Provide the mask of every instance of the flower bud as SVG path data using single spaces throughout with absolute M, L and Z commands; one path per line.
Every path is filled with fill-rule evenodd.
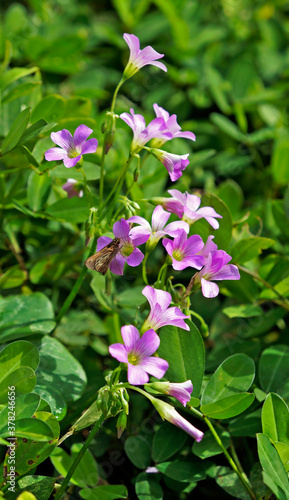
M 119 439 L 127 426 L 127 416 L 125 412 L 124 411 L 120 413 L 118 418 L 117 421 L 116 428 L 117 426 L 117 435 Z

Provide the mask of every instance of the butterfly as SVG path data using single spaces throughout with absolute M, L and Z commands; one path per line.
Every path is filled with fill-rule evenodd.
M 120 238 L 114 238 L 111 242 L 95 254 L 89 257 L 85 262 L 86 267 L 91 270 L 95 270 L 103 275 L 105 275 L 108 269 L 111 262 L 116 256 L 120 250 L 120 246 L 121 240 Z

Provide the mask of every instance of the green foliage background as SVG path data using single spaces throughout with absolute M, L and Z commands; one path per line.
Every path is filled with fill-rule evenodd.
M 133 33 L 141 39 L 141 46 L 151 45 L 165 56 L 168 74 L 148 66 L 123 85 L 115 108 L 118 114 L 132 107 L 150 120 L 154 117 L 152 106 L 155 102 L 177 116 L 183 130 L 192 130 L 198 138 L 194 144 L 178 139 L 168 144 L 167 150 L 180 154 L 190 153 L 190 164 L 173 188 L 205 195 L 201 204 L 214 206 L 223 216 L 215 241 L 233 257 L 233 263 L 243 266 L 240 282 L 222 282 L 222 295 L 206 301 L 199 292 L 194 295 L 191 308 L 198 312 L 210 329 L 206 343 L 206 370 L 203 384 L 228 357 L 237 354 L 236 369 L 254 360 L 257 374 L 251 389 L 256 398 L 229 417 L 216 389 L 202 388 L 202 407 L 216 405 L 207 409 L 228 447 L 233 436 L 237 453 L 261 498 L 268 486 L 278 499 L 289 498 L 287 475 L 289 458 L 288 430 L 277 427 L 281 420 L 288 424 L 289 375 L 288 368 L 289 346 L 286 318 L 289 308 L 289 270 L 288 255 L 289 217 L 288 32 L 288 1 L 272 1 L 226 0 L 199 2 L 192 0 L 114 0 L 107 2 L 30 0 L 24 3 L 4 2 L 1 7 L 1 115 L 0 202 L 1 218 L 0 241 L 0 333 L 1 337 L 0 406 L 6 412 L 7 386 L 17 379 L 20 409 L 26 408 L 19 436 L 18 460 L 21 464 L 22 485 L 41 500 L 48 499 L 54 483 L 47 476 L 65 474 L 70 459 L 57 447 L 48 461 L 60 430 L 63 435 L 93 401 L 107 371 L 115 366 L 108 355 L 108 344 L 121 341 L 120 326 L 135 320 L 136 308 L 143 303 L 139 270 L 131 268 L 115 281 L 112 296 L 106 296 L 104 276 L 88 273 L 71 308 L 60 322 L 56 319 L 66 298 L 81 273 L 86 255 L 84 225 L 90 212 L 86 197 L 68 200 L 61 187 L 70 176 L 82 182 L 81 173 L 44 160 L 44 152 L 53 145 L 49 133 L 66 128 L 73 132 L 81 122 L 94 129 L 93 135 L 102 144 L 101 126 L 128 57 L 128 49 L 122 38 L 123 32 Z M 162 424 L 147 402 L 133 394 L 128 429 L 120 442 L 116 437 L 114 419 L 109 420 L 87 452 L 85 469 L 77 473 L 71 498 L 126 498 L 126 486 L 132 498 L 175 499 L 199 497 L 248 498 L 228 467 L 208 430 L 204 442 L 194 444 L 169 423 Z M 151 158 L 145 162 L 138 183 L 131 189 L 131 199 L 140 203 L 140 215 L 149 217 L 154 207 L 144 200 L 166 195 L 170 185 L 165 167 Z M 130 130 L 118 120 L 114 148 L 110 150 L 106 164 L 105 190 L 107 196 L 115 183 L 117 170 L 127 159 L 131 138 Z M 170 359 L 170 370 L 202 387 L 203 369 L 199 352 L 186 360 L 185 373 L 180 375 L 175 361 Z M 87 155 L 83 167 L 92 190 L 93 202 L 97 207 L 101 146 L 95 155 Z M 159 248 L 149 260 L 149 276 L 153 282 L 165 257 Z M 162 332 L 161 338 L 171 335 L 172 349 L 162 344 L 168 358 L 179 341 L 180 332 Z M 67 440 L 66 452 L 76 453 L 83 436 L 76 435 Z M 205 237 L 213 233 L 204 222 L 194 223 L 194 232 Z M 95 489 L 99 476 L 117 489 L 108 497 L 105 483 Z M 145 475 L 144 468 L 156 464 L 161 474 Z M 5 440 L 5 414 L 0 412 L 0 436 Z M 186 269 L 178 280 L 187 285 L 192 274 Z M 248 397 L 252 379 L 237 389 Z M 6 365 L 5 349 L 10 349 L 11 365 Z M 37 442 L 27 450 L 23 438 Z M 126 178 L 128 187 L 133 179 L 133 167 Z M 207 328 L 196 319 L 196 324 L 204 334 Z M 188 349 L 183 346 L 177 354 L 183 358 Z M 5 446 L 1 446 L 1 461 L 5 459 Z M 261 482 L 259 459 L 265 475 Z M 125 209 L 120 207 L 119 216 L 127 216 Z M 29 422 L 34 414 L 38 425 Z M 34 461 L 29 467 L 27 453 Z M 165 451 L 169 433 L 171 442 Z

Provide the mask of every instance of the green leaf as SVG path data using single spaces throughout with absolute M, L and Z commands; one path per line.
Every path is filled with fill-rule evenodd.
M 253 259 L 258 256 L 261 252 L 263 250 L 271 247 L 275 242 L 273 239 L 261 237 L 251 237 L 247 238 L 244 238 L 236 243 L 230 250 L 230 254 L 232 257 L 232 261 L 238 264 L 242 264 L 247 262 Z
M 2 105 L 6 103 L 10 102 L 23 96 L 31 94 L 42 82 L 38 81 L 39 82 L 29 82 L 21 84 L 9 91 L 2 99 Z
M 199 462 L 195 462 L 191 461 L 190 462 L 178 461 L 172 462 L 165 462 L 156 465 L 157 469 L 166 476 L 181 482 L 195 482 L 201 480 L 205 478 L 205 474 L 203 471 L 202 467 Z
M 64 111 L 65 105 L 65 100 L 62 96 L 55 94 L 50 94 L 42 99 L 34 108 L 31 114 L 31 121 L 34 122 L 43 119 L 48 122 L 57 122 L 62 116 Z
M 167 378 L 172 382 L 183 382 L 188 380 L 192 381 L 194 387 L 193 392 L 194 398 L 199 396 L 204 371 L 205 355 L 204 344 L 201 335 L 196 326 L 190 321 L 186 321 L 190 327 L 190 331 L 185 331 L 177 327 L 169 326 L 162 328 L 159 333 L 161 341 L 158 351 L 160 357 L 166 359 L 169 364 L 169 368 L 166 373 Z
M 0 289 L 5 289 L 14 288 L 22 285 L 24 281 L 25 281 L 27 276 L 25 272 L 23 270 L 14 268 L 10 268 L 10 269 L 0 276 Z
M 150 445 L 148 441 L 144 436 L 139 435 L 137 436 L 131 436 L 127 438 L 124 444 L 124 447 L 126 454 L 132 463 L 138 468 L 143 469 L 150 465 L 151 457 L 151 452 Z
M 89 213 L 89 206 L 86 198 L 72 197 L 74 198 L 64 198 L 58 201 L 51 205 L 46 209 L 46 213 L 54 217 L 59 220 L 74 223 L 74 224 L 84 222 L 88 219 Z
M 284 466 L 287 473 L 289 470 L 289 447 L 288 445 L 283 443 L 284 442 L 274 442 L 274 445 Z
M 254 438 L 257 433 L 261 431 L 261 410 L 259 409 L 255 411 L 237 418 L 231 421 L 229 425 L 229 431 L 232 436 L 246 436 Z
M 31 393 L 25 394 L 20 396 L 16 398 L 15 403 L 14 409 L 15 413 L 15 418 L 17 421 L 21 419 L 27 418 L 31 418 L 39 406 L 40 398 L 37 394 Z M 8 419 L 8 414 L 11 408 L 9 410 L 9 406 L 6 406 L 0 414 L 0 434 L 3 428 L 7 425 Z
M 19 142 L 20 144 L 24 144 L 26 142 L 39 135 L 39 134 L 47 125 L 47 121 L 41 119 L 36 122 L 26 129 Z
M 167 422 L 164 422 L 156 432 L 153 437 L 152 450 L 152 457 L 155 462 L 162 462 L 169 458 L 182 448 L 187 439 L 187 435 L 180 429 L 174 426 Z
M 28 440 L 21 438 L 17 438 L 17 447 L 15 453 L 15 462 L 16 466 L 15 471 L 16 475 L 22 475 L 42 462 L 49 456 L 50 456 L 58 441 L 60 429 L 57 421 L 54 416 L 49 413 L 41 411 L 35 414 L 36 418 L 46 423 L 52 431 L 54 438 L 47 442 L 36 442 L 32 440 Z M 10 467 L 8 460 L 8 456 L 6 455 L 4 463 L 7 467 L 9 474 Z
M 34 372 L 31 368 L 23 366 L 25 367 L 18 368 L 14 370 L 5 376 L 0 383 L 0 404 L 7 404 L 8 398 L 9 387 L 14 386 L 17 395 L 25 394 L 30 392 L 34 389 L 36 382 L 36 377 Z
M 0 86 L 2 90 L 13 82 L 21 78 L 29 75 L 38 71 L 38 67 L 24 68 L 19 68 L 15 67 L 6 72 L 5 73 L 2 77 Z
M 13 123 L 1 147 L 1 154 L 2 156 L 6 154 L 14 148 L 16 147 L 22 136 L 24 132 L 29 121 L 30 113 L 30 108 L 26 108 L 21 112 Z
M 23 337 L 27 335 L 31 335 L 39 333 L 48 333 L 52 331 L 55 325 L 53 308 L 51 303 L 46 296 L 39 292 L 28 295 L 11 296 L 7 298 L 0 297 L 0 323 L 1 341 L 3 342 Z
M 30 439 L 34 441 L 44 442 L 53 439 L 53 434 L 51 428 L 44 422 L 40 420 L 33 418 L 24 418 L 17 421 L 15 429 L 15 436 L 22 438 Z M 9 437 L 10 433 L 8 426 L 4 429 L 1 429 L 1 437 Z
M 223 313 L 230 318 L 246 318 L 262 316 L 263 312 L 262 308 L 256 305 L 252 304 L 242 304 L 240 305 L 226 307 L 223 309 Z
M 72 426 L 72 429 L 76 432 L 81 430 L 92 425 L 93 424 L 98 420 L 99 420 L 102 415 L 102 411 L 97 408 L 97 401 L 94 401 L 94 402 L 82 415 Z
M 37 387 L 46 388 L 49 393 L 50 388 L 60 394 L 65 401 L 74 401 L 80 398 L 86 384 L 86 374 L 79 362 L 74 357 L 61 343 L 52 337 L 45 336 L 32 341 L 39 351 L 40 361 L 37 373 Z M 55 354 L 57 352 L 57 358 Z
M 51 185 L 51 181 L 50 177 L 46 174 L 39 175 L 37 172 L 32 172 L 28 179 L 27 192 L 27 196 L 29 207 L 33 210 L 37 212 L 43 208 L 47 200 L 50 193 Z
M 234 123 L 226 117 L 220 114 L 216 113 L 212 113 L 210 116 L 211 121 L 221 130 L 227 135 L 236 140 L 240 142 L 245 142 L 247 139 L 247 135 L 242 133 L 238 128 L 235 123 Z
M 289 497 L 289 484 L 287 474 L 280 458 L 277 451 L 273 446 L 270 441 L 268 437 L 263 434 L 258 434 L 257 437 L 258 453 L 260 462 L 262 466 L 264 472 L 263 477 L 265 483 L 272 489 L 272 483 L 281 489 L 285 493 L 287 500 Z M 276 494 L 277 487 L 273 492 Z M 277 498 L 280 498 L 277 492 Z
M 211 432 L 212 431 L 205 431 L 203 439 L 199 442 L 195 442 L 193 445 L 192 450 L 195 455 L 202 459 L 205 459 L 222 453 L 222 449 L 216 441 Z M 228 432 L 224 430 L 220 431 L 222 432 L 218 432 L 223 444 L 226 449 L 230 446 L 230 436 Z
M 72 178 L 79 181 L 84 181 L 83 173 L 75 167 L 68 169 L 62 164 L 54 168 L 49 171 L 49 176 L 52 178 L 58 178 L 65 179 Z M 96 180 L 100 178 L 100 168 L 97 164 L 87 161 L 83 161 L 83 167 L 87 180 Z
M 24 366 L 24 367 L 28 366 L 34 370 L 38 367 L 39 361 L 39 355 L 37 350 L 34 345 L 27 341 L 17 341 L 8 345 L 1 351 L 0 356 L 0 362 L 2 377 L 0 374 L 0 381 L 4 380 L 3 379 L 3 375 L 5 377 L 16 369 Z
M 276 292 L 267 288 L 264 289 L 260 295 L 260 298 L 265 299 L 278 299 L 279 297 L 277 293 L 277 292 L 281 295 L 285 297 L 289 297 L 289 275 L 282 280 L 274 286 Z
M 235 354 L 224 361 L 218 368 L 212 376 L 205 388 L 202 398 L 202 406 L 234 395 L 239 392 L 243 392 L 249 389 L 255 377 L 255 369 L 254 362 L 251 358 L 244 354 Z
M 125 498 L 123 499 L 128 499 L 128 493 L 126 487 L 123 485 L 102 485 L 92 489 L 82 489 L 79 493 L 82 498 L 86 500 L 115 500 Z
M 81 487 L 91 486 L 96 486 L 98 482 L 98 472 L 97 465 L 94 458 L 92 454 L 89 450 L 86 450 L 72 477 L 70 481 L 74 484 Z M 80 451 L 83 445 L 82 443 L 74 443 L 71 448 L 71 455 L 69 455 L 62 449 L 58 447 L 54 449 L 50 457 L 52 463 L 59 474 L 66 476 L 70 468 L 76 457 Z
M 283 130 L 277 139 L 276 139 L 273 152 L 271 168 L 273 177 L 276 183 L 283 185 L 287 184 L 289 180 L 289 134 L 288 130 Z
M 223 398 L 215 402 L 206 404 L 201 406 L 200 411 L 205 415 L 211 418 L 220 419 L 225 419 L 229 418 L 234 417 L 245 411 L 253 402 L 255 398 L 255 394 L 245 393 L 240 393 Z
M 43 387 L 38 382 L 36 386 L 33 391 L 42 398 L 40 399 L 48 404 L 52 414 L 56 417 L 59 422 L 65 417 L 67 410 L 67 406 L 65 401 L 62 396 L 58 391 L 57 388 L 53 388 L 51 385 Z
M 163 492 L 161 486 L 158 481 L 153 478 L 151 474 L 142 473 L 137 476 L 135 486 L 136 494 L 139 500 L 163 500 Z
M 244 489 L 238 477 L 235 472 L 233 472 L 230 468 L 222 466 L 217 466 L 216 468 L 215 475 L 217 484 L 222 488 L 230 495 L 236 499 L 246 500 L 250 500 L 251 497 L 249 495 Z
M 228 114 L 231 108 L 228 101 L 226 94 L 224 90 L 224 82 L 222 78 L 220 73 L 214 67 L 210 66 L 205 66 L 205 73 L 206 77 L 209 87 L 210 91 L 215 102 L 220 109 L 223 113 Z
M 289 346 L 285 345 L 275 345 L 277 346 L 272 346 L 263 351 L 260 359 L 259 368 L 259 378 L 261 387 L 266 393 L 271 392 L 280 392 L 280 388 L 289 380 Z
M 9 495 L 9 500 L 16 500 L 20 492 L 24 490 L 31 493 L 39 500 L 49 500 L 53 490 L 56 478 L 52 477 L 32 475 L 33 476 L 27 476 L 20 478 L 17 484 L 17 487 L 15 491 L 15 496 L 11 497 L 11 499 Z
M 275 442 L 282 442 L 289 445 L 289 413 L 288 408 L 285 402 L 278 394 L 270 393 L 267 397 L 263 405 L 262 412 L 262 429 L 263 433 L 271 440 Z

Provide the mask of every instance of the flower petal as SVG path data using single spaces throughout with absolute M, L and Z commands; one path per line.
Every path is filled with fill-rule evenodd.
M 93 130 L 85 125 L 83 124 L 79 126 L 78 126 L 75 131 L 73 141 L 74 141 L 74 145 L 77 149 L 77 147 L 81 148 L 79 150 L 81 151 L 81 149 L 82 146 L 90 135 L 92 134 Z
M 128 363 L 127 355 L 127 352 L 126 347 L 122 344 L 118 343 L 110 345 L 109 348 L 109 352 L 111 356 L 115 358 L 120 362 Z
M 233 280 L 240 279 L 240 274 L 237 266 L 232 264 L 230 264 L 225 266 L 213 276 L 214 281 L 215 280 Z
M 113 241 L 111 238 L 104 236 L 102 236 L 98 238 L 97 242 L 97 246 L 96 250 L 97 252 L 99 251 L 107 245 Z
M 144 254 L 137 248 L 135 248 L 129 257 L 127 257 L 126 261 L 129 266 L 133 267 L 137 267 L 142 261 L 144 257 Z
M 162 312 L 166 311 L 166 310 L 170 305 L 172 298 L 169 292 L 163 291 L 164 290 L 155 289 L 148 285 L 142 290 L 142 294 L 146 297 L 149 303 L 152 311 L 157 303 L 161 308 Z
M 219 289 L 218 285 L 212 282 L 208 281 L 203 278 L 201 280 L 202 293 L 204 297 L 208 298 L 212 298 L 216 297 L 219 293 Z
M 151 232 L 151 227 L 149 223 L 145 218 L 138 216 L 133 216 L 126 220 L 129 222 L 133 222 L 136 223 L 140 225 L 148 231 Z
M 117 275 L 123 275 L 123 270 L 125 262 L 125 259 L 119 252 L 112 261 L 109 267 L 112 272 Z
M 140 339 L 140 335 L 136 327 L 132 325 L 126 325 L 121 328 L 121 333 L 127 352 L 130 352 L 135 349 L 137 343 Z
M 177 237 L 180 230 L 183 230 L 188 234 L 190 230 L 189 224 L 184 221 L 174 221 L 176 222 L 169 223 L 165 228 L 165 233 L 172 237 Z
M 141 359 L 146 358 L 150 356 L 155 353 L 155 352 L 158 348 L 160 344 L 160 339 L 153 329 L 148 329 L 137 342 L 135 346 L 135 350 L 137 354 L 138 355 L 139 355 Z
M 81 158 L 81 155 L 78 156 L 73 158 L 64 158 L 63 162 L 65 166 L 65 167 L 70 168 L 75 166 Z
M 95 153 L 98 146 L 98 142 L 97 139 L 93 138 L 88 140 L 82 145 L 81 150 L 81 154 Z
M 155 232 L 159 230 L 162 230 L 166 224 L 170 216 L 170 213 L 165 211 L 161 205 L 158 205 L 154 210 L 152 216 L 152 231 Z
M 152 232 L 147 230 L 142 227 L 135 227 L 130 230 L 130 238 L 134 246 L 138 246 L 143 244 L 147 242 L 150 237 Z
M 140 49 L 140 45 L 139 38 L 133 34 L 124 33 L 123 36 L 123 37 L 127 44 L 130 50 L 130 59 L 134 60 L 138 54 L 138 53 Z
M 65 150 L 74 149 L 74 143 L 73 138 L 71 134 L 68 130 L 64 129 L 63 130 L 56 132 L 52 132 L 50 137 L 53 142 Z
M 121 220 L 116 222 L 113 226 L 113 232 L 115 237 L 118 238 L 126 238 L 129 236 L 130 228 L 129 224 L 126 220 L 122 218 Z
M 61 148 L 55 147 L 53 147 L 46 151 L 44 155 L 47 162 L 48 161 L 53 161 L 62 160 L 65 158 L 67 158 L 67 151 Z
M 139 366 L 143 369 L 145 370 L 151 375 L 159 379 L 161 379 L 162 378 L 169 367 L 169 363 L 165 360 L 161 358 L 153 357 L 149 357 L 151 358 L 146 358 L 142 360 Z
M 149 381 L 149 377 L 147 373 L 141 366 L 142 365 L 133 365 L 129 363 L 128 364 L 128 380 L 131 385 L 142 385 L 148 382 Z

